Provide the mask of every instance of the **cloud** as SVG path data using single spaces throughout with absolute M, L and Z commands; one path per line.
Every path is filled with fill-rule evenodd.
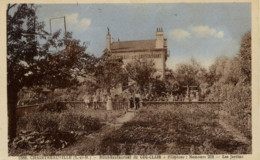
M 78 13 L 71 13 L 73 14 L 66 15 L 66 21 L 69 28 L 69 30 L 85 31 L 89 27 L 91 23 L 91 19 L 85 18 L 79 19 L 79 17 Z
M 224 38 L 224 31 L 221 30 L 217 31 L 218 30 L 214 28 L 210 28 L 209 26 L 198 25 L 200 26 L 191 26 L 186 29 L 182 29 L 178 28 L 173 30 L 169 32 L 170 38 L 177 41 L 184 41 L 193 37 L 198 38 L 214 37 L 217 38 L 221 39 Z
M 175 40 L 182 41 L 187 39 L 191 37 L 190 31 L 189 33 L 188 31 L 181 29 L 175 29 L 170 32 L 170 37 Z
M 223 31 L 219 31 L 216 35 L 217 38 L 223 38 L 224 36 L 224 32 Z
M 218 31 L 214 28 L 210 28 L 209 26 L 205 26 L 199 25 L 201 26 L 190 26 L 189 28 L 195 36 L 195 37 L 199 38 L 203 38 L 213 36 L 218 38 L 222 38 L 224 37 L 224 33 L 225 32 L 221 31 L 216 32 Z

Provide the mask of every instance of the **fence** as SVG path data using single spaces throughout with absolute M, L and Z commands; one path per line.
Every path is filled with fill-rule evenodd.
M 94 102 L 86 103 L 83 101 L 60 101 L 59 103 L 66 105 L 68 107 L 77 107 L 75 108 L 82 107 L 86 107 L 96 109 L 106 109 L 106 102 L 100 102 L 102 101 Z M 119 110 L 124 109 L 128 106 L 128 102 L 126 101 L 112 101 L 112 104 L 113 110 Z
M 57 110 L 59 111 L 66 108 L 86 108 L 84 107 L 95 109 L 101 109 L 105 110 L 106 108 L 106 102 L 100 102 L 102 101 L 86 103 L 83 101 L 60 101 L 58 102 L 46 103 L 30 105 L 17 106 L 16 111 L 19 113 L 30 112 L 34 112 L 38 110 Z M 128 101 L 112 101 L 112 104 L 113 110 L 122 110 L 127 109 L 128 105 Z
M 172 106 L 175 105 L 173 106 L 180 105 L 198 105 L 209 104 L 216 105 L 221 104 L 224 102 L 216 101 L 191 101 L 187 102 L 183 101 L 145 101 L 141 102 L 143 107 L 148 107 L 146 106 L 153 107 L 158 107 L 162 105 L 168 105 Z
M 60 110 L 63 108 L 71 108 L 69 107 L 76 108 L 84 108 L 86 107 L 96 109 L 106 109 L 106 102 L 99 102 L 101 101 L 95 102 L 86 103 L 83 101 L 58 101 L 60 102 L 45 103 L 41 104 L 29 105 L 18 106 L 16 110 L 19 112 L 33 112 L 41 109 L 42 110 L 46 109 L 51 110 Z M 189 105 L 200 105 L 205 106 L 209 104 L 214 106 L 217 105 L 221 104 L 224 102 L 204 101 L 191 102 L 177 101 L 145 101 L 141 102 L 143 107 L 151 107 L 170 106 Z M 112 104 L 113 110 L 126 110 L 129 106 L 129 102 L 127 101 L 112 101 Z

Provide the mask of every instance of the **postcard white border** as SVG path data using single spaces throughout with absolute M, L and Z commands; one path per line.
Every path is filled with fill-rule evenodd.
M 252 154 L 244 155 L 242 159 L 255 160 L 260 160 L 260 138 L 259 140 L 260 132 L 260 109 L 259 100 L 260 96 L 259 92 L 260 90 L 259 86 L 260 80 L 259 82 L 260 75 L 259 73 L 260 69 L 259 60 L 260 62 L 259 49 L 259 37 L 260 39 L 259 30 L 259 0 L 159 0 L 126 0 L 122 1 L 118 0 L 110 0 L 109 2 L 105 0 L 64 0 L 60 1 L 56 0 L 19 0 L 7 0 L 5 1 L 0 1 L 0 37 L 1 41 L 0 46 L 0 54 L 1 52 L 0 61 L 1 66 L 0 69 L 1 74 L 0 79 L 0 90 L 1 94 L 0 99 L 1 112 L 0 121 L 1 125 L 0 126 L 0 159 L 5 159 L 10 160 L 19 159 L 19 157 L 8 157 L 7 134 L 7 79 L 6 46 L 6 8 L 8 3 L 21 3 L 56 4 L 61 4 L 90 3 L 88 4 L 97 3 L 229 3 L 234 2 L 236 3 L 247 2 L 251 3 L 252 23 L 252 87 L 252 123 L 253 127 L 252 132 L 253 136 L 252 137 L 253 144 L 252 145 Z M 99 159 L 99 156 L 89 156 L 89 158 L 94 159 Z M 222 159 L 224 158 L 213 158 L 215 159 Z M 63 159 L 65 158 L 59 157 Z

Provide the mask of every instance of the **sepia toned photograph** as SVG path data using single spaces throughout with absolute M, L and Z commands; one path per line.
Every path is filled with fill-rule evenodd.
M 161 158 L 160 155 L 234 155 L 247 155 L 252 153 L 252 39 L 252 7 L 250 2 L 230 3 L 73 3 L 69 4 L 11 3 L 6 3 L 6 30 L 7 98 L 8 130 L 8 156 L 65 156 L 126 155 L 142 155 L 147 158 Z M 158 155 L 153 157 L 147 155 Z

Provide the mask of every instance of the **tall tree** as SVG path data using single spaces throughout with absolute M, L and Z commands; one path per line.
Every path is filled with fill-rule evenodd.
M 94 77 L 96 77 L 97 85 L 102 89 L 106 91 L 108 96 L 112 95 L 111 94 L 111 89 L 118 87 L 120 87 L 118 85 L 122 83 L 126 80 L 126 76 L 123 69 L 123 63 L 122 59 L 115 58 L 112 56 L 108 54 L 106 54 L 99 58 L 95 68 L 95 72 Z
M 247 32 L 243 37 L 241 42 L 240 51 L 238 57 L 239 62 L 240 62 L 241 80 L 242 82 L 246 83 L 251 84 L 251 32 Z
M 152 61 L 147 60 L 143 59 L 136 59 L 129 63 L 124 67 L 129 78 L 136 83 L 136 91 L 140 91 L 141 99 L 145 92 L 145 90 L 149 90 L 149 87 L 151 83 L 154 79 L 155 74 L 156 70 L 154 67 L 154 62 Z
M 79 40 L 72 39 L 72 33 L 67 33 L 63 36 L 61 36 L 61 32 L 59 31 L 51 35 L 44 31 L 44 23 L 38 22 L 36 12 L 37 7 L 32 4 L 9 4 L 7 7 L 7 61 L 8 87 L 8 133 L 10 138 L 13 139 L 16 135 L 16 107 L 18 98 L 17 94 L 21 88 L 35 86 L 46 86 L 51 88 L 64 87 L 75 84 L 77 82 L 77 78 L 75 74 L 75 70 L 78 66 L 80 60 L 88 59 L 85 53 L 86 48 L 86 44 L 81 44 Z M 41 38 L 41 43 L 46 43 L 43 45 L 38 44 Z
M 180 87 L 181 87 L 177 79 L 176 80 L 176 76 L 174 72 L 172 72 L 174 71 L 170 69 L 166 69 L 165 74 L 165 83 L 167 90 L 167 92 L 172 93 L 170 94 L 177 93 L 179 90 L 180 92 Z
M 194 59 L 191 59 L 189 62 L 185 63 L 178 64 L 178 65 L 175 72 L 175 76 L 178 81 L 178 82 L 181 86 L 192 85 L 199 85 L 205 82 L 206 82 L 206 78 L 207 72 L 205 68 L 201 66 L 201 64 Z

